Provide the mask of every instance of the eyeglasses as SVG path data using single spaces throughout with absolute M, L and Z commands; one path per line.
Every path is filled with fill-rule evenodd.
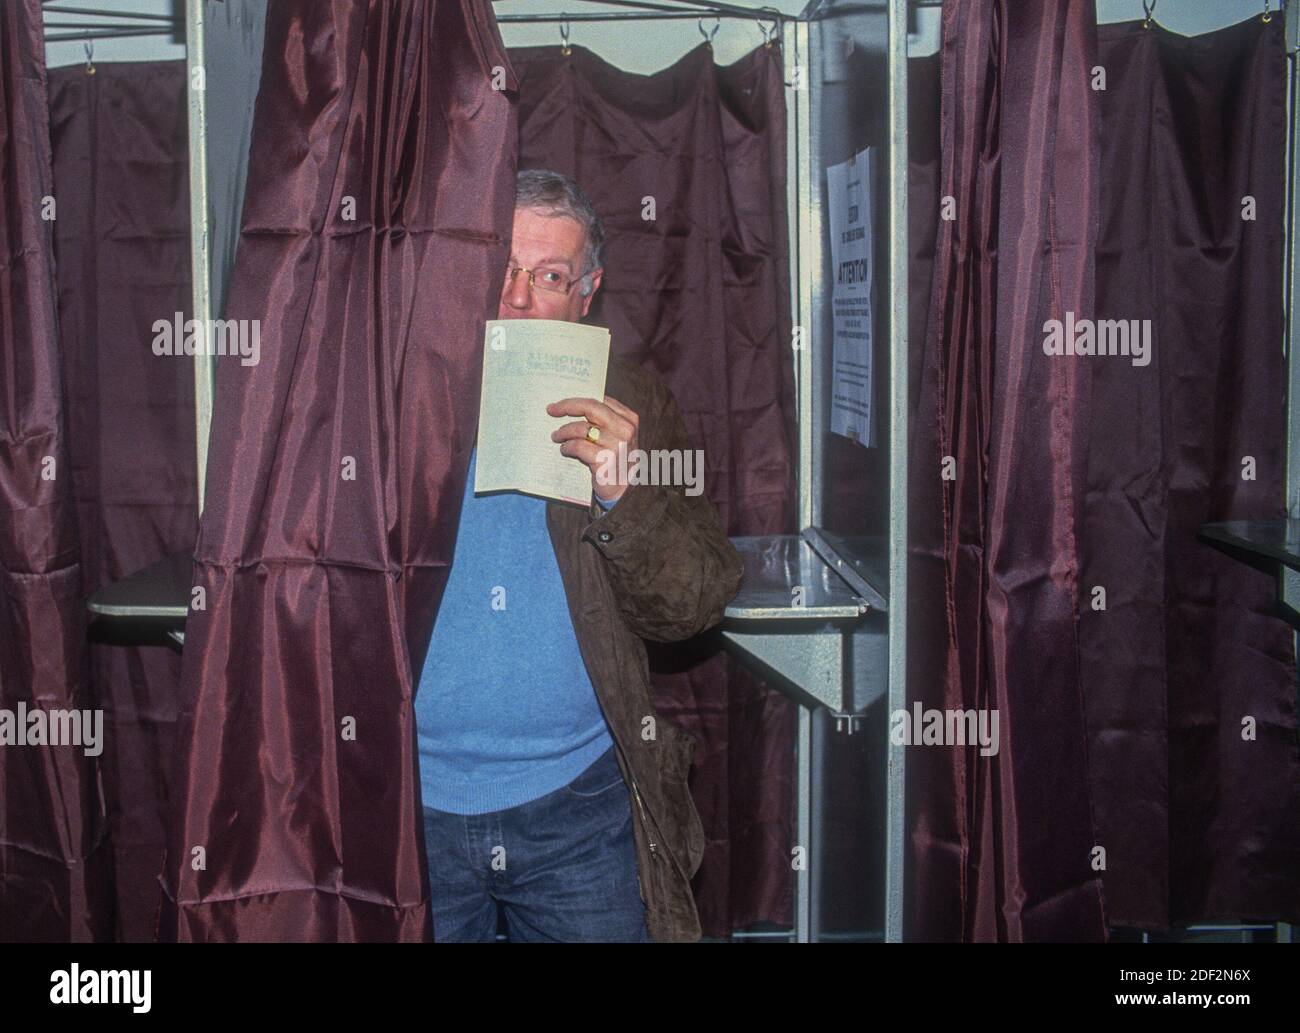
M 515 276 L 518 272 L 524 272 L 528 274 L 530 288 L 556 295 L 567 295 L 574 285 L 583 278 L 566 279 L 558 271 L 547 269 L 539 271 L 511 264 L 506 267 L 505 280 L 505 288 L 509 289 L 513 283 Z

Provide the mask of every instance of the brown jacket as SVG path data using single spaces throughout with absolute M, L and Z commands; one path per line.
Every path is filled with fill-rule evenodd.
M 646 905 L 648 932 L 655 941 L 695 941 L 701 932 L 690 881 L 700 865 L 705 845 L 703 828 L 687 783 L 695 744 L 693 737 L 659 717 L 652 706 L 645 639 L 662 642 L 686 639 L 715 625 L 739 587 L 743 566 L 705 495 L 687 496 L 684 486 L 634 484 L 607 513 L 593 500 L 589 512 L 570 504 L 548 503 L 547 521 L 582 656 L 612 735 L 632 805 L 641 894 Z M 637 412 L 639 449 L 692 449 L 679 409 L 665 385 L 653 374 L 629 363 L 611 358 L 605 392 Z

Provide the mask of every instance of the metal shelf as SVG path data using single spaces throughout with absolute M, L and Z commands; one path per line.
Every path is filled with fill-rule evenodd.
M 92 594 L 87 604 L 88 611 L 97 616 L 117 620 L 164 619 L 183 628 L 188 612 L 191 588 L 193 559 L 191 553 L 179 553 L 167 557 L 127 577 L 104 586 Z
M 728 648 L 773 685 L 802 704 L 825 706 L 837 714 L 858 714 L 887 691 L 887 632 L 884 612 L 854 590 L 801 535 L 737 537 L 732 540 L 746 567 L 740 592 L 725 611 L 722 634 Z
M 1279 519 L 1270 521 L 1233 521 L 1203 525 L 1198 532 L 1202 538 L 1243 551 L 1257 559 L 1281 565 L 1276 568 L 1279 600 L 1293 622 L 1300 623 L 1300 520 Z

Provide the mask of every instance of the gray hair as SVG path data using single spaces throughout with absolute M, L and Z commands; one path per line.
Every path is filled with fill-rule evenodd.
M 578 222 L 584 228 L 585 244 L 579 291 L 583 297 L 590 295 L 594 288 L 591 273 L 603 264 L 604 232 L 603 223 L 592 202 L 575 181 L 553 170 L 530 169 L 517 171 L 515 206 L 534 209 L 551 216 L 566 216 Z

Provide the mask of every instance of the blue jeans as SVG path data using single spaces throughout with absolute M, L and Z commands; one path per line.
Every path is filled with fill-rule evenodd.
M 492 942 L 496 936 L 498 903 L 503 910 L 510 942 L 649 942 L 637 878 L 637 860 L 628 792 L 612 747 L 572 782 L 538 799 L 518 806 L 480 815 L 457 815 L 425 807 L 424 818 L 435 942 Z

